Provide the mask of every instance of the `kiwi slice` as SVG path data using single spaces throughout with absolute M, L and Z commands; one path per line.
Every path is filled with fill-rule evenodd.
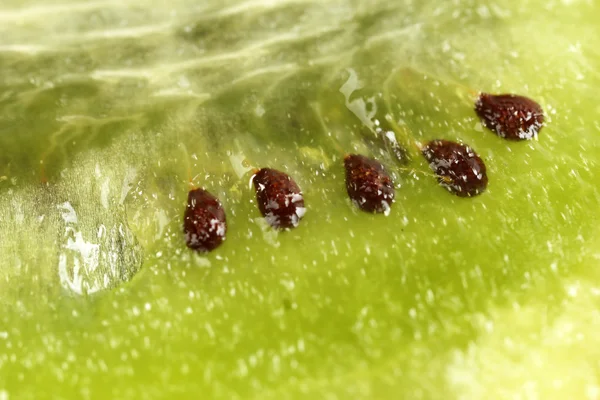
M 55 392 L 63 398 L 250 398 L 263 399 L 346 398 L 359 399 L 596 398 L 598 391 L 598 294 L 600 111 L 597 103 L 599 6 L 587 1 L 322 1 L 194 1 L 78 2 L 68 5 L 38 0 L 5 0 L 0 7 L 0 346 L 0 399 L 44 398 Z M 535 100 L 544 111 L 544 130 L 530 141 L 508 141 L 489 131 L 473 108 L 480 93 L 515 93 Z M 488 180 L 485 190 L 466 198 L 446 193 L 419 148 L 435 139 L 466 144 L 484 161 Z M 274 230 L 261 214 L 252 180 L 256 167 L 286 172 L 301 189 L 307 212 L 295 229 Z M 387 215 L 363 212 L 348 198 L 343 157 L 357 153 L 381 163 L 395 186 L 394 202 Z M 190 187 L 207 189 L 227 214 L 227 239 L 208 254 L 188 250 L 183 232 L 183 217 Z

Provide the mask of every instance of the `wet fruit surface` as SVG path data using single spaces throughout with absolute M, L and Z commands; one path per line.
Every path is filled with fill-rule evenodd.
M 263 168 L 254 176 L 253 181 L 256 191 L 258 206 L 262 214 L 271 226 L 278 229 L 286 229 L 298 226 L 300 219 L 304 216 L 306 209 L 304 203 L 304 199 L 300 188 L 290 176 L 282 172 L 268 168 Z
M 482 93 L 475 104 L 475 110 L 485 126 L 494 132 L 499 136 L 511 140 L 525 140 L 530 139 L 538 135 L 543 126 L 544 120 L 544 115 L 541 106 L 536 102 L 526 97 L 510 94 L 495 95 Z
M 344 162 L 346 173 L 346 186 L 348 194 L 351 199 L 361 210 L 369 212 L 384 213 L 389 212 L 390 208 L 395 196 L 395 189 L 391 178 L 381 163 L 373 159 L 360 155 L 351 154 L 345 157 Z
M 445 140 L 435 140 L 430 142 L 423 148 L 422 153 L 429 163 L 430 167 L 436 174 L 441 185 L 454 194 L 461 197 L 468 197 L 475 196 L 483 192 L 487 188 L 488 179 L 484 162 L 474 150 L 467 145 Z
M 213 400 L 356 399 L 594 399 L 600 388 L 599 285 L 600 211 L 600 108 L 596 99 L 600 82 L 600 2 L 547 0 L 467 1 L 412 0 L 338 1 L 89 1 L 3 0 L 0 6 L 1 33 L 0 154 L 0 400 L 60 398 L 66 400 L 113 398 L 123 400 L 200 397 Z M 508 142 L 487 129 L 477 133 L 474 88 L 523 94 L 541 103 L 547 120 L 536 141 Z M 443 189 L 414 141 L 462 138 L 484 159 L 490 181 L 484 195 L 461 199 Z M 254 188 L 248 189 L 250 164 L 278 169 L 292 176 L 303 191 L 308 212 L 297 229 L 281 232 L 270 227 L 258 210 Z M 390 215 L 365 213 L 352 205 L 345 189 L 345 153 L 363 154 L 383 162 L 397 187 Z M 190 179 L 219 198 L 227 216 L 226 242 L 208 254 L 186 248 L 182 226 Z M 128 262 L 115 266 L 134 278 L 120 283 L 110 274 L 104 291 L 79 295 L 62 282 L 104 281 L 103 254 L 125 262 L 127 254 L 141 254 L 139 273 Z M 412 159 L 405 166 L 373 130 L 374 119 L 385 120 Z M 42 158 L 50 186 L 38 184 Z M 198 25 L 210 30 L 189 40 L 182 33 L 198 33 Z M 339 92 L 348 80 L 353 91 Z
M 219 246 L 225 239 L 226 229 L 227 229 L 225 212 L 221 204 L 217 198 L 207 191 L 203 189 L 194 189 L 189 192 L 187 205 L 184 217 L 184 230 L 187 247 L 202 252 L 208 252 L 213 250 Z

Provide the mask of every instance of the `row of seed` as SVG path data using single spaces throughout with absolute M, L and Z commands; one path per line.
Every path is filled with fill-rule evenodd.
M 478 154 L 467 145 L 446 140 L 432 140 L 421 148 L 421 152 L 438 178 L 439 183 L 450 192 L 461 197 L 473 197 L 485 191 L 488 181 L 485 164 Z M 475 110 L 485 126 L 503 138 L 511 140 L 526 140 L 537 136 L 544 123 L 543 109 L 534 101 L 522 96 L 481 94 L 475 105 Z M 290 229 L 298 225 L 306 210 L 302 191 L 293 179 L 283 172 L 268 168 L 262 168 L 252 178 L 256 192 L 258 208 L 267 221 L 274 229 Z M 375 213 L 388 213 L 394 200 L 395 189 L 391 178 L 385 168 L 379 161 L 361 155 L 351 154 L 344 158 L 347 192 L 353 203 L 363 211 Z M 225 238 L 227 228 L 225 211 L 217 198 L 204 189 L 195 189 L 189 192 L 187 206 L 184 216 L 184 230 L 187 247 L 198 251 L 207 252 L 219 246 Z

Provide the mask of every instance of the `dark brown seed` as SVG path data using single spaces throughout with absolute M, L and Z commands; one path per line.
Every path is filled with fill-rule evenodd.
M 184 214 L 184 230 L 187 247 L 200 252 L 208 252 L 214 250 L 224 241 L 227 227 L 225 211 L 217 198 L 204 189 L 194 189 L 189 192 L 186 210 Z
M 482 93 L 477 101 L 475 105 L 475 110 L 485 126 L 494 132 L 499 136 L 511 140 L 527 140 L 537 136 L 544 123 L 544 116 L 543 111 L 540 105 L 534 101 L 526 97 L 510 94 L 494 95 Z
M 488 181 L 485 164 L 476 152 L 470 147 L 466 145 L 445 140 L 433 140 L 423 148 L 422 153 L 429 163 L 432 170 L 437 174 L 440 184 L 453 194 L 462 197 L 470 197 L 475 196 L 485 191 Z
M 303 195 L 300 188 L 290 176 L 282 172 L 268 168 L 263 168 L 253 177 L 253 181 L 256 191 L 258 205 L 259 209 L 266 220 L 273 228 L 280 229 L 288 229 L 298 226 L 300 220 L 304 215 L 306 211 Z
M 395 194 L 395 189 L 392 180 L 382 164 L 379 162 L 361 155 L 356 155 L 352 154 L 345 157 L 344 162 L 346 173 L 346 186 L 348 194 L 353 203 L 357 205 L 360 209 L 367 212 L 384 213 L 388 213 L 394 200 Z

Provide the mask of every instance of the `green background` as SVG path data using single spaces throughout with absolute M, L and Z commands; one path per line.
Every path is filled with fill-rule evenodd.
M 600 398 L 600 357 L 599 217 L 600 108 L 598 104 L 600 9 L 595 2 L 582 0 L 324 1 L 84 1 L 74 2 L 3 0 L 0 13 L 0 399 L 172 398 L 341 399 L 529 399 Z M 414 142 L 438 138 L 465 141 L 485 159 L 490 182 L 486 194 L 470 199 L 455 198 L 439 187 L 421 158 L 399 163 L 368 128 L 377 120 L 390 126 L 414 154 Z M 547 124 L 536 141 L 509 143 L 482 128 L 472 109 L 477 91 L 516 93 L 534 98 L 545 108 Z M 280 234 L 267 228 L 257 209 L 249 182 L 252 167 L 267 166 L 289 172 L 303 189 L 308 210 L 298 229 Z M 397 200 L 389 217 L 360 213 L 346 198 L 342 157 L 348 152 L 359 152 L 383 160 L 397 183 Z M 229 227 L 225 244 L 209 255 L 196 255 L 186 249 L 180 227 L 190 180 L 218 195 L 227 211 Z

